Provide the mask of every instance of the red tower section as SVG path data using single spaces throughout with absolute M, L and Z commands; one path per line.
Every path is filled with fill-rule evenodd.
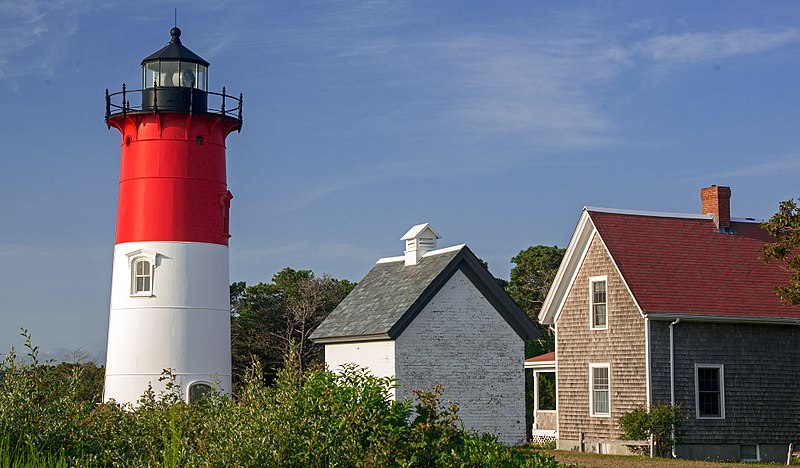
M 109 118 L 108 123 L 122 133 L 122 149 L 116 243 L 143 241 L 177 241 L 200 242 L 227 245 L 229 236 L 229 209 L 232 196 L 228 190 L 226 180 L 225 139 L 228 134 L 241 126 L 238 120 L 215 114 L 129 113 Z

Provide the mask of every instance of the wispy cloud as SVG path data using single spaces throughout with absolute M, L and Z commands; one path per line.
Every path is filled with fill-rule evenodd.
M 84 1 L 49 1 L 45 0 L 35 1 L 10 1 L 2 0 L 0 4 L 0 79 L 16 78 L 35 73 L 50 75 L 59 59 L 58 52 L 65 39 L 76 32 L 79 17 L 85 5 Z
M 711 178 L 720 180 L 729 179 L 760 177 L 769 177 L 794 173 L 800 173 L 800 154 L 789 154 L 771 161 L 737 167 L 730 170 L 712 174 Z M 708 179 L 709 175 L 704 175 L 702 179 Z
M 781 28 L 779 29 L 741 29 L 716 33 L 704 32 L 688 33 L 677 35 L 661 35 L 646 40 L 634 46 L 629 52 L 644 57 L 658 63 L 688 63 L 722 59 L 762 52 L 800 41 L 800 28 Z

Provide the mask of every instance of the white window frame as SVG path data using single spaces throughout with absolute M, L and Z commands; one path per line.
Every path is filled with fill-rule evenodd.
M 155 270 L 157 265 L 156 261 L 157 257 L 157 253 L 153 251 L 144 249 L 140 249 L 126 254 L 128 258 L 128 265 L 130 272 L 130 297 L 153 297 L 155 289 Z M 136 274 L 136 265 L 142 261 L 147 261 L 150 265 L 150 289 L 145 291 L 137 291 L 136 284 L 137 275 Z
M 721 420 L 725 419 L 725 399 L 724 395 L 725 391 L 724 368 L 724 364 L 714 364 L 696 363 L 694 366 L 695 394 L 695 409 L 697 419 L 702 419 Z M 702 368 L 705 369 L 718 369 L 719 373 L 719 380 L 720 390 L 719 395 L 720 415 L 716 416 L 700 415 L 699 382 L 698 370 Z
M 608 301 L 609 297 L 608 290 L 608 283 L 607 276 L 594 276 L 589 278 L 589 328 L 592 330 L 607 330 L 609 327 L 609 305 Z M 594 283 L 604 282 L 606 289 L 605 316 L 605 324 L 600 326 L 595 326 L 594 314 Z
M 589 404 L 590 416 L 595 417 L 611 417 L 612 407 L 611 396 L 612 380 L 611 367 L 610 363 L 589 363 Z M 608 395 L 608 413 L 598 413 L 595 411 L 594 388 L 594 370 L 599 368 L 603 368 L 607 369 L 608 375 L 608 387 L 607 391 Z

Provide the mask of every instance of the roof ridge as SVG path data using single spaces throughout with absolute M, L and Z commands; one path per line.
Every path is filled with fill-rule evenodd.
M 712 219 L 710 215 L 686 213 L 662 212 L 653 211 L 635 210 L 586 206 L 585 205 L 584 210 L 612 214 L 617 214 L 643 216 L 676 218 L 691 219 Z M 732 217 L 731 222 L 750 223 L 762 223 L 767 220 L 750 217 Z

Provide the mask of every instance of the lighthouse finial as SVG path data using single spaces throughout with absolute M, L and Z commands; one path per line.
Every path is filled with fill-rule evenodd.
M 171 39 L 171 43 L 179 44 L 181 43 L 180 39 L 181 31 L 178 27 L 174 27 L 170 30 Z

